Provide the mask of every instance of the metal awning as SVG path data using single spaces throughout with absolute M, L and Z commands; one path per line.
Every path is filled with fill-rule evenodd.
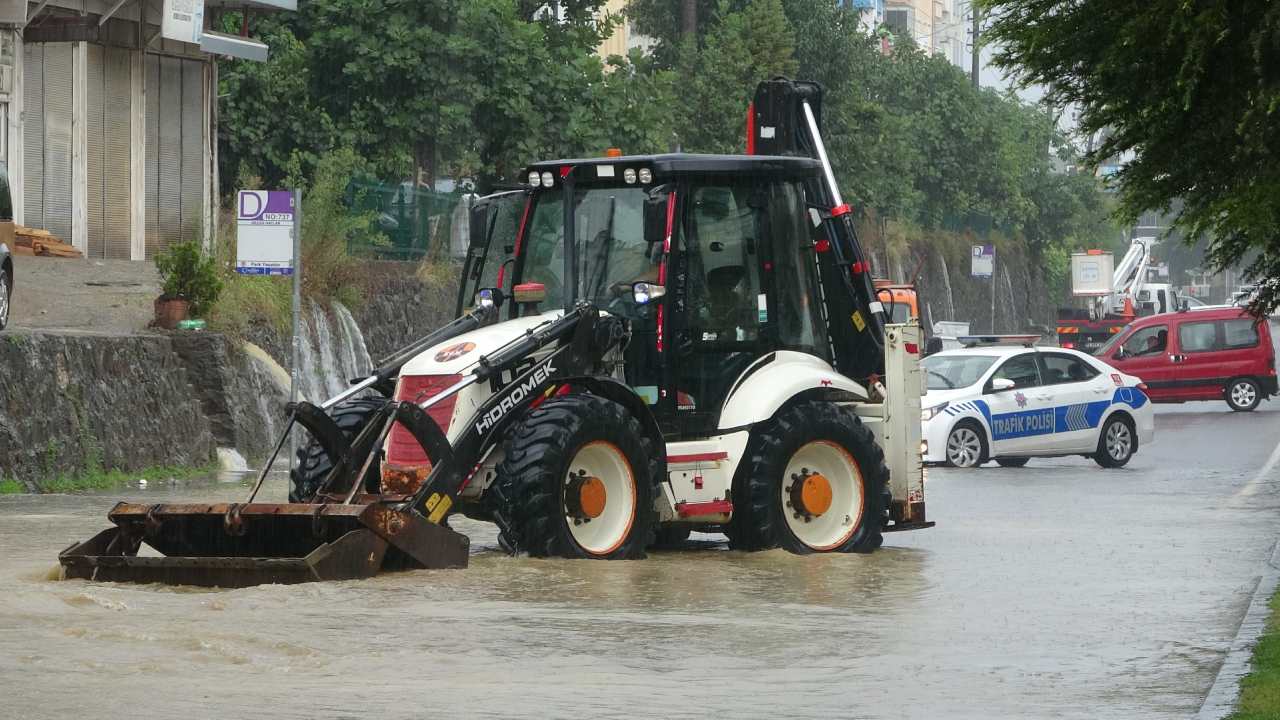
M 210 54 L 231 56 L 242 59 L 264 62 L 269 58 L 269 49 L 266 44 L 249 38 L 208 31 L 204 31 L 201 40 L 200 46 L 202 51 Z
M 205 0 L 205 7 L 229 7 L 235 9 L 247 7 L 252 9 L 286 11 L 297 12 L 297 0 Z

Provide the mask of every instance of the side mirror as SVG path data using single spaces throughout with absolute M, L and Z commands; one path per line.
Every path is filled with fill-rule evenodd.
M 1129 355 L 1122 346 L 1117 349 L 1113 355 L 1113 359 L 1120 360 L 1125 359 Z
M 1004 378 L 994 378 L 991 384 L 992 392 L 1001 392 L 1013 389 L 1016 387 L 1016 383 L 1010 379 Z
M 476 304 L 482 307 L 490 308 L 502 305 L 505 299 L 503 291 L 499 288 L 482 288 L 477 292 L 476 299 Z
M 633 300 L 638 305 L 645 305 L 662 297 L 665 295 L 665 287 L 661 285 L 653 284 L 645 282 L 635 282 L 632 287 Z

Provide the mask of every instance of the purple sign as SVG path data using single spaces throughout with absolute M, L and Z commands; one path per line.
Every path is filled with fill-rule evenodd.
M 236 271 L 241 274 L 260 275 L 291 275 L 294 270 L 293 236 L 295 213 L 293 202 L 293 193 L 289 191 L 239 191 L 237 201 L 237 250 Z

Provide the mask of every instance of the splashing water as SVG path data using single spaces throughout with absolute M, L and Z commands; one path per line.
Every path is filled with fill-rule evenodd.
M 224 471 L 233 472 L 248 472 L 250 469 L 246 460 L 235 448 L 219 447 L 217 450 L 217 456 L 220 469 Z
M 303 341 L 300 350 L 300 393 L 304 399 L 318 404 L 348 388 L 352 378 L 365 376 L 373 366 L 362 334 L 350 311 L 335 301 L 328 312 L 315 302 L 310 305 L 309 319 L 304 318 L 302 324 Z

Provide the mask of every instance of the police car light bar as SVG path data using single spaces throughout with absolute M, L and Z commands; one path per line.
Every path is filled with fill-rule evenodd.
M 1000 346 L 1020 345 L 1026 347 L 1031 347 L 1040 339 L 1040 335 L 1034 334 L 1013 334 L 1009 335 L 971 335 L 961 336 L 956 339 L 965 347 Z

